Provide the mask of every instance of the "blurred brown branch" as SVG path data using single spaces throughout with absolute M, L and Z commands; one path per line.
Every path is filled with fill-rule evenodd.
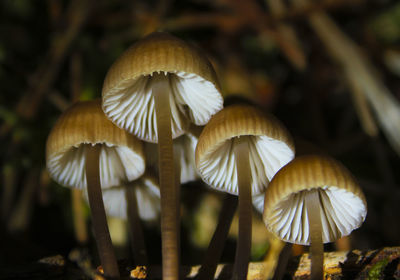
M 245 26 L 249 26 L 255 29 L 261 34 L 265 34 L 274 40 L 288 59 L 297 69 L 301 70 L 306 67 L 306 60 L 305 55 L 300 46 L 299 40 L 297 39 L 293 28 L 288 23 L 284 23 L 285 20 L 306 17 L 315 11 L 323 9 L 336 9 L 340 7 L 345 7 L 349 5 L 358 5 L 364 2 L 361 0 L 346 1 L 342 0 L 335 1 L 329 0 L 311 3 L 297 7 L 293 7 L 287 8 L 283 5 L 277 5 L 273 0 L 270 6 L 270 13 L 264 12 L 255 1 L 251 0 L 247 1 L 237 1 L 224 2 L 231 8 L 231 13 L 187 14 L 179 17 L 168 19 L 165 23 L 163 27 L 169 30 L 173 30 L 186 29 L 210 26 L 216 27 L 225 33 L 231 34 L 238 31 Z
M 352 89 L 356 90 L 355 94 L 363 93 L 371 105 L 382 129 L 395 151 L 400 155 L 400 131 L 397 126 L 400 122 L 400 103 L 391 93 L 381 80 L 376 70 L 366 57 L 362 55 L 362 51 L 335 23 L 328 15 L 322 12 L 315 12 L 310 17 L 310 24 L 325 45 L 330 55 L 343 67 L 343 71 L 351 82 Z M 360 115 L 363 121 L 364 127 L 367 125 L 372 126 L 370 122 L 372 118 L 368 115 Z M 368 108 L 365 104 L 358 102 L 357 106 L 364 105 L 363 113 L 368 113 Z M 374 133 L 373 128 L 368 127 L 367 133 Z
M 8 221 L 7 227 L 8 231 L 13 233 L 18 232 L 22 232 L 26 230 L 29 225 L 30 220 L 33 212 L 32 210 L 34 206 L 34 200 L 37 189 L 38 191 L 39 175 L 40 171 L 36 168 L 31 168 L 27 176 L 24 181 L 23 188 L 18 200 Z
M 89 13 L 91 0 L 75 0 L 71 2 L 67 12 L 68 24 L 66 30 L 58 31 L 51 42 L 47 57 L 44 61 L 36 70 L 32 76 L 32 84 L 25 94 L 22 97 L 17 105 L 16 110 L 20 116 L 26 119 L 30 119 L 35 117 L 44 95 L 48 92 L 57 76 L 68 51 L 81 29 Z

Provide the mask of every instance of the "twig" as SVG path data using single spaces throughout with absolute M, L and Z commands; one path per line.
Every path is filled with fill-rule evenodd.
M 66 98 L 65 98 L 57 91 L 55 90 L 48 93 L 47 98 L 50 102 L 52 104 L 61 112 L 65 111 L 70 105 Z
M 330 11 L 343 8 L 355 6 L 359 6 L 366 2 L 363 0 L 333 0 L 311 1 L 303 1 L 293 0 L 294 4 L 293 8 L 289 9 L 283 14 L 278 17 L 277 20 L 309 18 L 310 15 L 316 12 L 323 11 Z
M 17 105 L 16 110 L 20 116 L 26 119 L 30 119 L 35 117 L 42 100 L 45 95 L 49 90 L 57 77 L 63 62 L 68 51 L 74 40 L 79 33 L 89 12 L 90 0 L 76 0 L 71 2 L 68 12 L 69 23 L 68 28 L 57 36 L 55 36 L 51 43 L 51 47 L 46 59 L 38 68 L 33 76 L 34 78 L 34 84 L 26 92 L 22 97 Z
M 16 190 L 16 171 L 14 166 L 10 164 L 4 164 L 3 169 L 2 167 L 3 183 L 2 191 L 1 208 L 1 220 L 6 221 L 10 214 L 10 209 L 11 211 L 13 201 L 14 201 Z
M 70 95 L 72 102 L 73 103 L 79 100 L 82 92 L 82 58 L 81 54 L 77 51 L 76 51 L 71 55 L 70 62 L 70 80 L 71 82 Z
M 7 228 L 9 232 L 20 232 L 25 230 L 29 224 L 30 218 L 33 211 L 32 211 L 34 200 L 34 195 L 37 188 L 39 176 L 39 170 L 36 168 L 31 168 L 28 175 L 25 179 L 22 192 L 10 218 L 8 222 Z
M 368 103 L 360 85 L 353 79 L 348 79 L 349 84 L 351 88 L 352 97 L 355 108 L 362 127 L 364 131 L 368 136 L 373 137 L 377 137 L 379 132 L 377 125 L 371 111 Z
M 306 67 L 306 58 L 301 46 L 300 42 L 297 37 L 295 31 L 292 26 L 284 22 L 278 21 L 276 25 L 277 32 L 282 36 L 283 40 L 287 41 L 292 47 L 287 49 L 286 52 L 287 57 L 294 67 L 299 70 L 304 70 Z M 286 8 L 282 2 L 282 0 L 268 0 L 269 6 L 273 17 L 278 17 L 286 13 Z
M 331 56 L 343 66 L 344 72 L 362 91 L 372 106 L 379 123 L 389 142 L 396 152 L 400 155 L 400 131 L 397 126 L 400 122 L 400 104 L 388 90 L 378 76 L 375 70 L 368 60 L 362 56 L 360 50 L 339 28 L 324 12 L 315 12 L 310 17 L 310 23 L 313 28 L 327 48 Z

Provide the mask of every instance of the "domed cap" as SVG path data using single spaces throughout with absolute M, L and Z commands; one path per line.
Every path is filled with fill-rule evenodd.
M 152 94 L 152 87 L 154 80 L 153 73 L 159 73 L 168 80 L 169 87 L 165 88 L 166 93 L 170 93 L 170 103 L 172 119 L 172 137 L 175 138 L 184 133 L 188 126 L 189 120 L 198 125 L 203 125 L 207 123 L 210 117 L 222 108 L 223 102 L 215 72 L 208 60 L 198 49 L 187 44 L 183 41 L 166 33 L 157 32 L 151 34 L 139 41 L 124 52 L 109 70 L 104 82 L 102 94 L 104 111 L 111 120 L 120 127 L 134 134 L 141 139 L 151 142 L 157 142 L 157 125 Z
M 126 189 L 130 187 L 134 189 L 137 202 L 138 214 L 141 219 L 145 221 L 154 221 L 159 217 L 160 211 L 160 193 L 158 181 L 155 177 L 146 172 L 143 176 L 136 180 L 127 184 L 121 186 L 108 188 L 102 191 L 104 205 L 107 215 L 124 219 L 127 219 L 127 208 Z M 85 197 L 87 201 L 87 193 L 85 192 L 86 196 Z
M 294 155 L 294 145 L 291 137 L 282 124 L 274 116 L 265 114 L 252 106 L 244 105 L 232 105 L 225 108 L 213 116 L 200 135 L 196 149 L 195 158 L 196 166 L 203 180 L 208 184 L 213 187 L 226 192 L 237 195 L 238 188 L 234 150 L 235 141 L 232 140 L 237 137 L 244 137 L 247 141 L 250 153 L 249 158 L 251 171 L 252 185 L 252 196 L 264 191 L 274 174 L 283 166 L 293 159 Z
M 305 205 L 305 197 L 313 190 L 319 192 L 320 212 L 322 227 L 322 238 L 324 243 L 333 241 L 347 235 L 362 224 L 365 219 L 367 211 L 365 198 L 362 191 L 349 171 L 341 164 L 333 159 L 323 156 L 310 155 L 296 158 L 277 173 L 266 190 L 263 218 L 268 229 L 287 242 L 306 245 L 310 244 L 308 217 Z
M 94 100 L 92 101 L 80 102 L 73 105 L 63 113 L 56 123 L 47 139 L 46 150 L 46 158 L 47 168 L 52 178 L 60 184 L 70 187 L 82 188 L 86 188 L 86 176 L 85 169 L 86 151 L 87 145 L 92 145 L 101 144 L 101 148 L 99 161 L 100 175 L 100 181 L 103 188 L 113 186 L 117 186 L 124 182 L 133 180 L 142 175 L 145 168 L 144 156 L 142 143 L 132 135 L 119 128 L 106 118 L 101 108 L 101 100 Z

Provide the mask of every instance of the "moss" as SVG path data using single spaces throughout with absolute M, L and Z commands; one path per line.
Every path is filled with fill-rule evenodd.
M 374 264 L 371 268 L 368 273 L 368 279 L 371 280 L 381 279 L 383 272 L 383 271 L 389 262 L 389 258 L 386 258 Z

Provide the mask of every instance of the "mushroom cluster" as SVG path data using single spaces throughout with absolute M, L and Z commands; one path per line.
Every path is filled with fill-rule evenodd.
M 52 178 L 62 185 L 83 189 L 89 202 L 97 246 L 105 276 L 116 280 L 120 276 L 107 225 L 106 215 L 127 218 L 130 224 L 135 261 L 142 265 L 148 262 L 139 220 L 155 219 L 161 215 L 162 261 L 163 279 L 179 280 L 179 232 L 180 216 L 179 212 L 180 184 L 200 178 L 210 187 L 227 193 L 221 215 L 198 279 L 213 279 L 216 265 L 219 260 L 236 206 L 236 195 L 239 202 L 239 233 L 232 279 L 246 279 L 251 247 L 251 222 L 252 202 L 263 215 L 267 228 L 287 242 L 311 245 L 313 279 L 320 279 L 322 271 L 322 242 L 329 242 L 347 234 L 362 224 L 366 214 L 366 202 L 361 190 L 347 169 L 333 159 L 319 156 L 299 157 L 295 159 L 295 146 L 289 131 L 274 116 L 248 104 L 234 104 L 224 108 L 218 80 L 211 64 L 198 49 L 166 33 L 156 32 L 140 40 L 124 52 L 109 69 L 104 81 L 101 100 L 78 102 L 62 114 L 48 137 L 46 155 L 47 167 Z M 149 169 L 155 170 L 159 177 L 150 175 Z

